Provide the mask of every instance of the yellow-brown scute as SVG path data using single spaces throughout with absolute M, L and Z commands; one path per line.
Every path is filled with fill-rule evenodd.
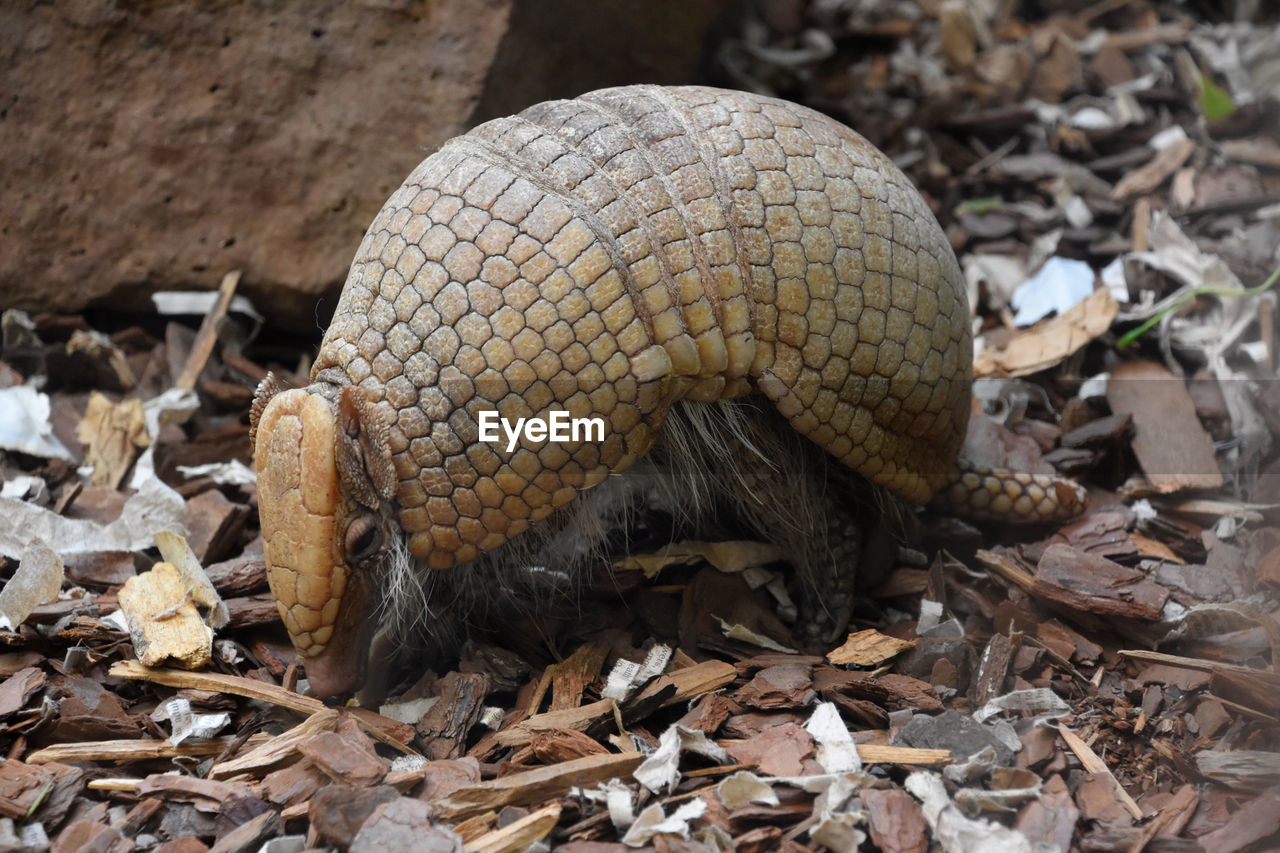
M 319 653 L 330 640 L 346 582 L 346 572 L 338 542 L 339 514 L 342 506 L 335 460 L 336 419 L 331 404 L 319 395 L 302 389 L 285 391 L 272 398 L 257 425 L 255 455 L 258 471 L 258 497 L 269 583 L 282 618 L 297 649 L 308 657 Z

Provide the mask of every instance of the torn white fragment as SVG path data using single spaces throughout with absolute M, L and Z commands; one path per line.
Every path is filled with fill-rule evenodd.
M 1027 279 L 1027 267 L 1023 258 L 1010 255 L 990 254 L 975 255 L 967 253 L 962 262 L 964 275 L 972 297 L 981 292 L 980 287 L 984 285 L 989 298 L 997 309 L 1007 306 L 1017 286 Z
M 1101 270 L 1100 277 L 1103 284 L 1108 290 L 1113 299 L 1120 303 L 1128 303 L 1130 296 L 1127 282 L 1125 277 L 1123 256 L 1117 256 Z
M 732 837 L 724 830 L 715 824 L 707 823 L 693 833 L 693 840 L 718 853 L 732 853 L 736 849 Z
M 641 669 L 640 664 L 633 661 L 619 659 L 612 668 L 606 680 L 606 684 L 601 693 L 602 698 L 620 701 L 625 699 L 632 686 L 636 683 Z
M 154 545 L 153 530 L 165 528 L 186 531 L 180 520 L 183 503 L 182 497 L 158 479 L 152 479 L 126 501 L 119 518 L 105 525 L 88 520 L 64 518 L 49 510 L 19 501 L 0 498 L 0 556 L 19 558 L 27 541 L 38 538 L 59 555 L 92 551 L 141 551 Z
M 199 607 L 205 608 L 208 612 L 206 622 L 212 629 L 218 629 L 229 623 L 229 611 L 183 535 L 167 530 L 157 530 L 154 534 L 156 545 L 164 560 L 174 565 L 192 601 Z
M 5 481 L 0 490 L 0 497 L 23 501 L 40 505 L 46 505 L 49 500 L 49 493 L 46 481 L 41 477 L 30 475 L 19 475 Z
M 220 659 L 229 664 L 236 665 L 245 660 L 241 654 L 239 645 L 233 641 L 224 639 L 215 641 L 215 648 Z
M 694 752 L 721 764 L 729 764 L 729 758 L 724 749 L 709 739 L 704 732 L 687 728 L 673 723 L 660 735 L 658 748 L 633 772 L 634 778 L 655 793 L 659 793 L 664 789 L 673 790 L 681 778 L 678 767 L 680 753 L 685 752 Z
M 1048 259 L 1038 272 L 1018 287 L 1013 296 L 1011 304 L 1016 311 L 1013 322 L 1019 326 L 1028 326 L 1054 312 L 1062 314 L 1092 294 L 1095 276 L 1092 266 L 1082 261 L 1055 256 Z
M 44 458 L 55 458 L 70 462 L 77 461 L 53 432 L 50 418 L 51 404 L 48 396 L 28 384 L 0 389 L 0 449 L 10 450 Z
M 605 802 L 611 821 L 616 829 L 624 832 L 635 823 L 635 817 L 632 799 L 632 793 L 629 787 L 616 779 L 612 779 L 603 787 L 605 794 Z
M 164 315 L 207 315 L 213 310 L 222 295 L 220 291 L 158 291 L 151 296 L 158 313 Z M 228 305 L 228 313 L 240 313 L 262 323 L 265 319 L 255 308 L 250 300 L 242 295 L 234 295 Z
M 217 463 L 210 463 L 192 466 L 177 466 L 178 472 L 188 479 L 207 476 L 220 485 L 231 485 L 238 486 L 256 484 L 256 473 L 237 459 L 229 462 Z
M 926 771 L 915 771 L 907 779 L 903 787 L 921 802 L 922 811 L 934 838 L 946 853 L 1031 853 L 1031 846 L 1026 837 L 995 822 L 966 817 L 949 798 L 940 776 Z
M 24 848 L 39 849 L 46 849 L 51 845 L 42 821 L 33 821 L 23 824 L 18 830 L 18 836 Z
M 853 796 L 865 786 L 865 776 L 851 773 L 834 776 L 831 783 L 815 800 L 813 812 L 814 827 L 810 832 L 810 837 L 834 851 L 849 853 L 856 851 L 866 836 L 856 825 L 866 822 L 866 814 L 859 808 L 850 808 Z
M 917 623 L 917 635 L 926 632 L 941 623 L 943 615 L 943 608 L 941 603 L 927 598 L 922 598 L 920 605 Z
M 430 697 L 424 697 L 407 702 L 385 703 L 378 708 L 379 714 L 409 725 L 416 725 L 432 706 L 440 699 L 437 695 Z
M 411 755 L 399 755 L 391 760 L 391 771 L 416 771 L 421 769 L 427 764 L 428 760 L 425 756 L 415 754 Z
M 64 566 L 58 554 L 38 539 L 30 542 L 21 553 L 17 570 L 0 591 L 0 630 L 15 630 L 38 606 L 57 600 L 64 578 Z
M 726 809 L 730 811 L 752 803 L 774 806 L 779 805 L 779 800 L 772 787 L 751 771 L 738 771 L 723 779 L 717 787 L 717 792 Z
M 645 809 L 632 825 L 623 838 L 623 843 L 629 846 L 638 847 L 646 845 L 655 834 L 673 834 L 688 840 L 690 832 L 688 822 L 702 816 L 706 809 L 706 802 L 699 798 L 690 801 L 681 806 L 669 817 L 664 814 L 661 804 L 655 803 Z
M 1041 790 L 1039 785 L 1032 787 L 988 790 L 980 788 L 965 787 L 957 790 L 953 802 L 963 813 L 972 818 L 984 812 L 1012 812 L 1022 805 L 1039 797 Z
M 1146 145 L 1156 151 L 1161 151 L 1175 144 L 1188 139 L 1188 135 L 1181 125 L 1173 124 L 1150 137 Z
M 188 738 L 196 740 L 207 740 L 215 735 L 230 722 L 230 715 L 226 712 L 214 714 L 195 714 L 192 710 L 189 700 L 182 698 L 174 698 L 165 703 L 172 732 L 168 740 L 175 747 Z
M 154 469 L 154 454 L 161 427 L 165 424 L 182 424 L 199 408 L 199 397 L 195 391 L 176 388 L 170 388 L 164 392 L 142 403 L 144 422 L 147 433 L 152 440 L 136 461 L 129 484 L 130 488 L 139 489 L 148 481 L 157 479 Z
M 943 778 L 958 785 L 969 785 L 979 783 L 989 775 L 992 769 L 997 763 L 997 755 L 994 747 L 988 745 L 964 760 L 947 766 L 942 769 Z
M 805 724 L 805 728 L 814 739 L 817 746 L 816 753 L 816 761 L 829 773 L 841 774 L 861 770 L 862 763 L 852 738 L 835 705 L 830 702 L 824 702 L 819 704 L 810 718 Z
M 1059 718 L 1071 712 L 1070 706 L 1048 687 L 1012 691 L 989 701 L 985 706 L 972 714 L 973 718 L 980 723 L 1004 711 L 1013 711 L 1031 713 L 1041 716 L 1036 722 L 1038 724 L 1044 720 Z
M 836 853 L 854 853 L 866 838 L 866 834 L 855 826 L 855 816 L 848 814 L 833 814 L 821 820 L 809 833 L 811 839 Z

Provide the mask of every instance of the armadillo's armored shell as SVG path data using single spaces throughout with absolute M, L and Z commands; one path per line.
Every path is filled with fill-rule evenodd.
M 427 158 L 387 202 L 363 240 L 313 371 L 314 380 L 361 385 L 389 417 L 388 443 L 398 479 L 398 517 L 414 554 L 435 568 L 464 562 L 499 544 L 646 452 L 674 399 L 709 400 L 758 392 L 772 400 L 797 429 L 863 475 L 914 501 L 926 500 L 951 474 L 968 415 L 972 348 L 962 277 L 947 240 L 922 199 L 896 167 L 856 133 L 821 114 L 775 99 L 714 89 L 645 87 L 602 90 L 571 101 L 549 102 L 479 127 Z M 523 442 L 514 449 L 480 438 L 480 420 L 486 411 L 513 420 L 554 410 L 605 420 L 604 440 Z

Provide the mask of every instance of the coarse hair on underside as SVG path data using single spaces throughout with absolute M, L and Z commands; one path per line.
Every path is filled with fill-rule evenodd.
M 855 570 L 848 564 L 850 544 L 833 541 L 843 535 L 859 538 L 835 517 L 866 517 L 870 512 L 901 541 L 907 511 L 900 500 L 847 469 L 789 426 L 769 401 L 754 396 L 710 404 L 680 401 L 673 405 L 650 452 L 624 473 L 611 476 L 541 522 L 471 562 L 445 570 L 430 570 L 413 559 L 403 537 L 397 537 L 385 554 L 383 591 L 377 618 L 395 648 L 420 648 L 422 640 L 433 653 L 453 655 L 473 629 L 489 628 L 499 613 L 533 617 L 546 613 L 569 614 L 579 607 L 582 590 L 592 571 L 608 566 L 620 541 L 625 554 L 628 532 L 639 512 L 664 512 L 686 538 L 712 535 L 726 514 L 781 550 L 795 566 L 802 592 L 820 607 L 825 606 L 820 577 Z M 851 542 L 855 562 L 859 542 Z

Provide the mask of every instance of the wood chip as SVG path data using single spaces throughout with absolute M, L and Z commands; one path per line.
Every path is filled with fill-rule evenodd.
M 1195 406 L 1182 381 L 1154 362 L 1136 361 L 1120 365 L 1113 372 L 1107 387 L 1107 401 L 1114 413 L 1131 415 L 1135 430 L 1132 447 L 1148 480 L 1162 495 L 1187 489 L 1209 489 L 1221 487 L 1223 481 L 1214 452 L 1212 439 L 1205 431 L 1196 413 Z
M 891 637 L 873 629 L 868 629 L 849 634 L 844 644 L 828 653 L 826 657 L 829 662 L 837 666 L 848 665 L 867 667 L 874 667 L 914 647 L 915 643 Z

